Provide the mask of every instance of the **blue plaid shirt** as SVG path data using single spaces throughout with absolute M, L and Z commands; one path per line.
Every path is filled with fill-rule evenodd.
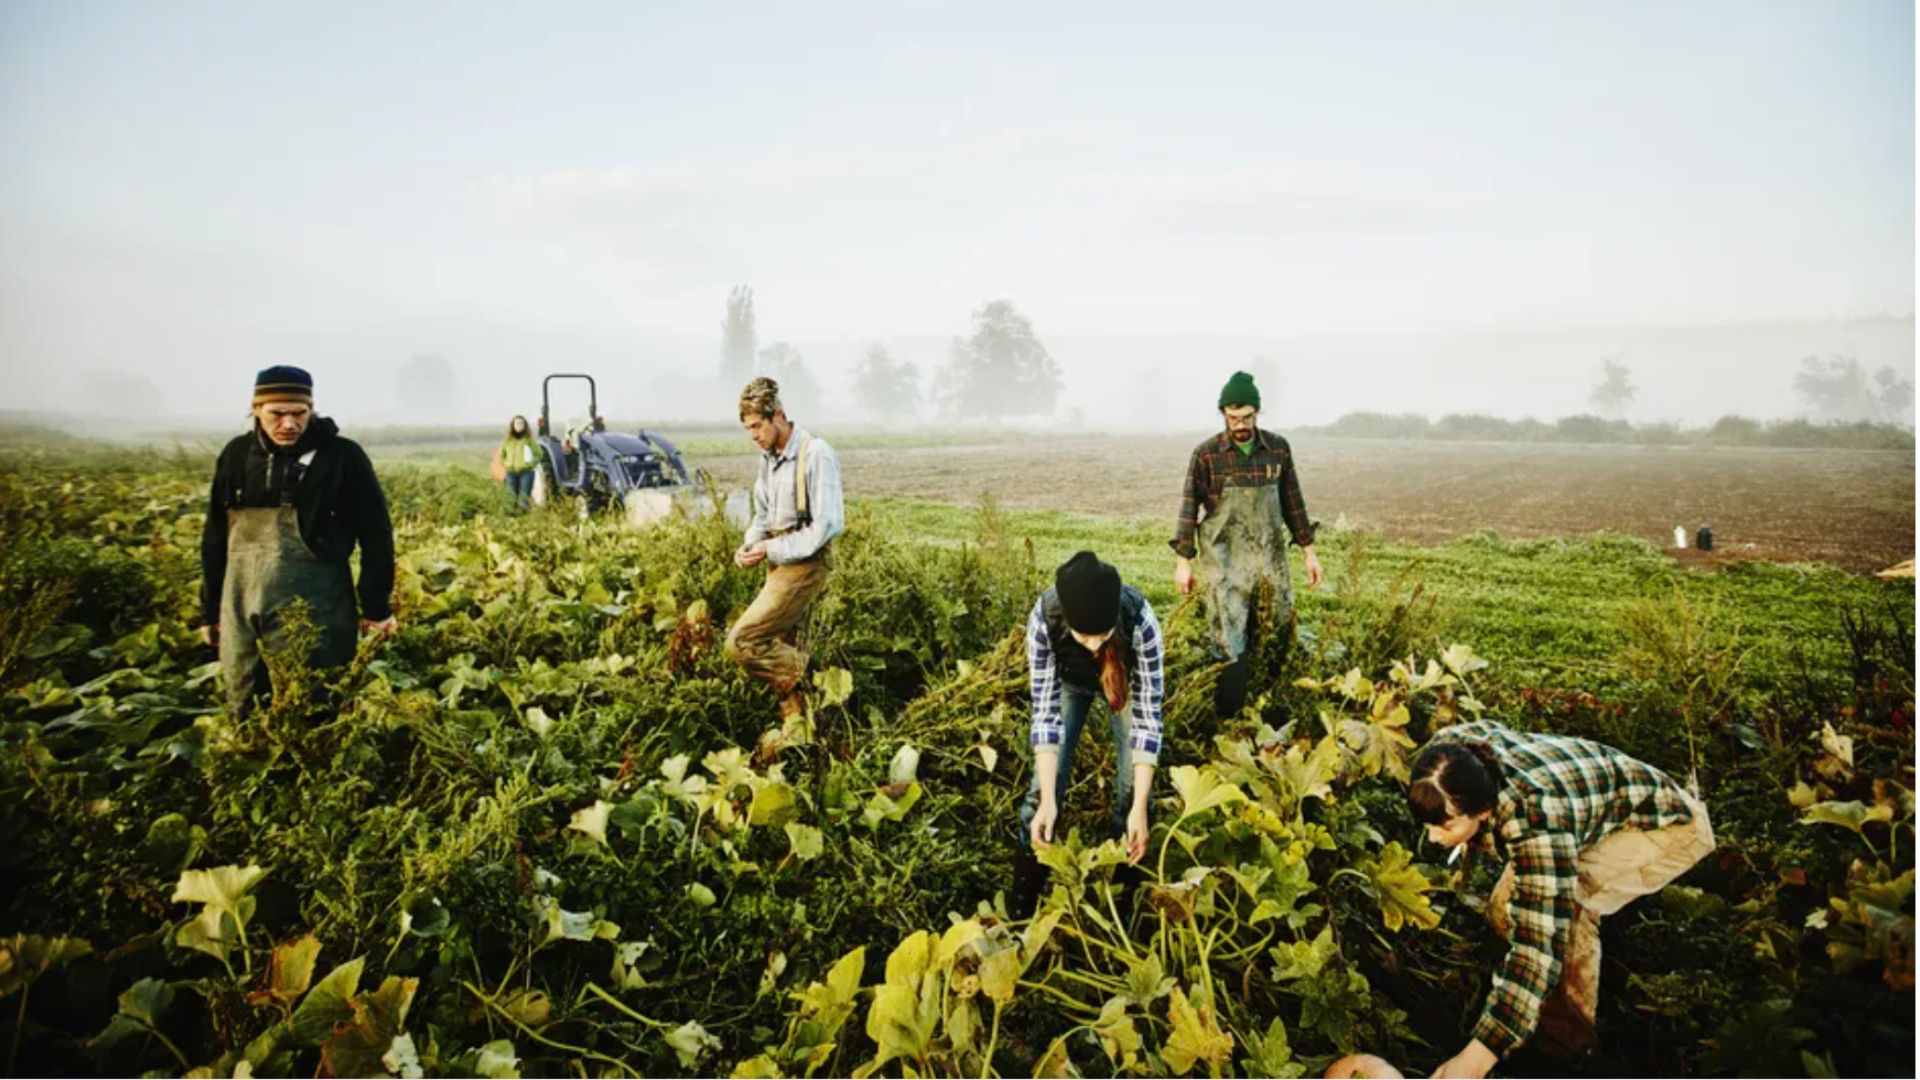
M 1150 604 L 1142 600 L 1141 617 L 1133 636 L 1135 663 L 1129 697 L 1129 741 L 1133 763 L 1155 765 L 1163 734 L 1162 710 L 1164 695 L 1164 681 L 1160 626 Z M 1030 742 L 1035 749 L 1057 748 L 1064 736 L 1062 717 L 1062 685 L 1058 677 L 1044 610 L 1044 599 L 1036 602 L 1027 626 L 1027 646 L 1033 707 Z

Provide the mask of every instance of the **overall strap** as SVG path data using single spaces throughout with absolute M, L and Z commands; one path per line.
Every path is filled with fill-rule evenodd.
M 796 490 L 795 497 L 796 527 L 803 527 L 811 522 L 806 475 L 806 454 L 812 438 L 803 436 L 796 453 Z

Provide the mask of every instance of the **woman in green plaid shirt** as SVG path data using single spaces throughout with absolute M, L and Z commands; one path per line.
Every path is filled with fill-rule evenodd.
M 1707 808 L 1671 776 L 1610 747 L 1578 738 L 1517 732 L 1490 721 L 1450 727 L 1436 734 L 1413 764 L 1409 803 L 1433 842 L 1453 849 L 1477 840 L 1507 862 L 1505 870 L 1488 903 L 1488 918 L 1511 941 L 1469 1045 L 1434 1072 L 1434 1077 L 1479 1077 L 1538 1033 L 1542 1049 L 1577 1054 L 1594 1046 L 1600 955 L 1598 920 L 1638 897 L 1658 891 L 1713 850 L 1714 840 Z

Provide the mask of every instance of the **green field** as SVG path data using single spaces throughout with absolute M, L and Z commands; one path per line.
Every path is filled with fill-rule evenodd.
M 758 583 L 727 560 L 737 538 L 712 517 L 634 530 L 553 510 L 513 517 L 471 457 L 378 455 L 399 529 L 398 638 L 364 651 L 330 692 L 289 663 L 271 707 L 242 721 L 222 715 L 209 655 L 190 634 L 207 458 L 66 446 L 57 454 L 6 443 L 0 454 L 0 812 L 9 840 L 0 856 L 0 1036 L 12 1072 L 253 1074 L 796 1075 L 1304 1075 L 1353 1050 L 1426 1072 L 1464 1043 L 1501 944 L 1473 909 L 1496 867 L 1444 865 L 1407 818 L 1399 776 L 1410 748 L 1434 726 L 1465 714 L 1602 739 L 1701 784 L 1721 847 L 1677 885 L 1606 920 L 1600 1055 L 1571 1065 L 1525 1050 L 1501 1071 L 1587 1075 L 1909 1074 L 1913 1072 L 1913 588 L 1823 567 L 1750 563 L 1697 574 L 1631 537 L 1507 541 L 1486 533 L 1427 548 L 1329 528 L 1318 545 L 1330 582 L 1301 596 L 1298 646 L 1269 632 L 1248 712 L 1215 727 L 1195 605 L 1173 596 L 1164 523 L 890 498 L 856 501 L 814 629 L 818 690 L 811 725 L 781 727 L 766 692 L 742 678 L 716 645 Z M 1024 667 L 1013 634 L 1053 564 L 1084 546 L 1145 588 L 1168 627 L 1170 696 L 1150 855 L 1133 881 L 1098 844 L 1110 755 L 1089 742 L 1067 812 L 1084 840 L 1054 849 L 1054 888 L 1034 923 L 1009 922 L 995 900 L 1010 874 L 1014 804 L 1027 783 Z M 912 777 L 892 775 L 903 743 L 920 752 Z

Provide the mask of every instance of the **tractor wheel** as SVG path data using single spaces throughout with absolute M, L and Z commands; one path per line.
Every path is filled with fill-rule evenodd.
M 608 478 L 604 473 L 596 470 L 589 473 L 584 484 L 587 511 L 591 514 L 599 514 L 612 504 L 613 498 Z

